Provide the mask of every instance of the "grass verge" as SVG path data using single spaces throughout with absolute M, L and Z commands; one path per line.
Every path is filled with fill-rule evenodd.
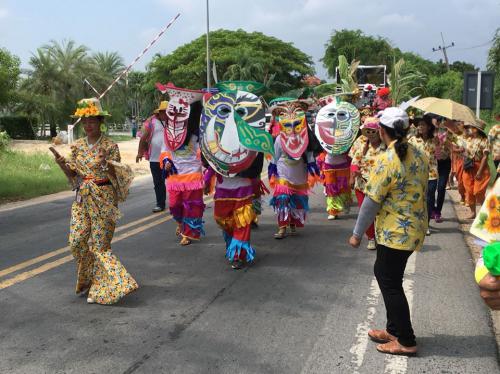
M 0 152 L 0 203 L 25 199 L 58 192 L 70 189 L 70 186 L 65 176 L 55 162 L 52 156 L 45 154 L 29 154 L 18 151 L 6 150 Z

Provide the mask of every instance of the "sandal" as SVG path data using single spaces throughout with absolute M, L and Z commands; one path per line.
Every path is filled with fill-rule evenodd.
M 232 269 L 237 270 L 239 270 L 243 268 L 245 264 L 242 260 L 234 260 L 231 265 Z
M 296 226 L 294 225 L 290 225 L 290 235 L 292 236 L 296 236 L 297 234 Z
M 190 244 L 193 242 L 188 238 L 183 236 L 180 242 L 180 245 L 185 246 Z
M 176 236 L 180 236 L 181 234 L 181 227 L 179 224 L 176 229 L 176 233 L 175 231 Z
M 380 344 L 376 346 L 377 351 L 382 353 L 394 355 L 411 356 L 415 356 L 417 353 L 417 346 L 410 347 L 406 347 L 402 345 L 396 340 L 384 344 Z
M 390 334 L 385 330 L 381 330 L 371 329 L 368 331 L 368 335 L 372 341 L 379 343 L 387 343 L 391 341 L 397 340 L 398 339 L 394 336 Z
M 282 239 L 286 237 L 286 227 L 282 227 L 280 228 L 279 228 L 278 232 L 274 234 L 274 238 L 277 239 Z

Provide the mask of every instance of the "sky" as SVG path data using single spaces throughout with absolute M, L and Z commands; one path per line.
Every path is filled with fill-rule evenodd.
M 441 36 L 443 32 L 446 45 L 455 42 L 455 47 L 448 49 L 449 62 L 457 60 L 470 62 L 479 67 L 485 68 L 488 49 L 496 29 L 500 26 L 500 0 L 295 0 L 210 0 L 210 30 L 220 29 L 258 31 L 291 43 L 312 57 L 319 78 L 327 78 L 326 70 L 320 61 L 324 54 L 325 44 L 334 30 L 346 29 L 360 29 L 369 35 L 380 35 L 402 50 L 415 52 L 425 58 L 437 61 L 443 57 L 441 52 L 433 52 L 432 48 L 442 45 Z M 137 64 L 136 69 L 143 70 L 155 53 L 165 54 L 205 33 L 206 27 L 206 0 L 87 0 L 83 1 L 67 0 L 0 0 L 0 46 L 21 58 L 22 67 L 29 68 L 29 58 L 36 49 L 52 40 L 72 39 L 94 51 L 118 51 L 128 65 L 154 37 L 177 13 L 181 13 L 180 18 Z

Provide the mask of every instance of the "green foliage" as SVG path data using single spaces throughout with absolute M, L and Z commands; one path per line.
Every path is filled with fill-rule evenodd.
M 0 118 L 0 126 L 11 138 L 16 139 L 35 139 L 35 133 L 32 126 L 32 119 L 25 116 L 5 116 Z
M 57 192 L 64 190 L 68 190 L 70 187 L 66 178 L 55 162 L 53 157 L 47 154 L 29 154 L 22 152 L 8 150 L 0 153 L 0 163 L 2 166 L 0 169 L 0 202 L 10 201 L 29 198 Z
M 7 104 L 12 100 L 19 77 L 20 71 L 20 61 L 18 57 L 9 53 L 6 49 L 0 48 L 0 107 L 1 107 Z
M 435 76 L 430 77 L 427 83 L 426 88 L 428 96 L 450 99 L 461 103 L 463 96 L 463 77 L 461 73 L 451 70 L 441 75 Z
M 7 132 L 5 131 L 0 131 L 0 152 L 4 151 L 7 148 L 10 141 L 10 138 Z
M 340 55 L 338 58 L 338 63 L 340 82 L 341 89 L 343 93 L 354 93 L 359 90 L 357 85 L 356 76 L 356 70 L 359 65 L 360 61 L 353 60 L 349 65 L 348 61 L 344 55 Z
M 339 56 L 343 55 L 348 61 L 359 60 L 364 65 L 389 65 L 392 60 L 393 50 L 388 40 L 379 36 L 375 37 L 366 35 L 360 30 L 350 30 L 344 29 L 334 31 L 329 40 L 324 47 L 326 47 L 324 56 L 321 60 L 327 70 L 330 77 L 334 77 Z
M 493 112 L 496 116 L 500 115 L 500 28 L 497 28 L 493 39 L 493 43 L 488 53 L 487 68 L 495 72 L 494 102 L 494 107 Z
M 270 96 L 279 94 L 291 89 L 300 87 L 302 78 L 306 75 L 314 73 L 311 58 L 291 44 L 258 32 L 249 33 L 240 29 L 235 31 L 221 30 L 210 32 L 211 59 L 215 64 L 219 77 L 240 79 L 249 77 L 255 80 L 265 83 L 272 79 Z M 147 80 L 150 87 L 154 87 L 154 83 L 171 81 L 178 86 L 199 89 L 206 86 L 206 65 L 205 34 L 198 38 L 178 48 L 170 54 L 165 56 L 156 56 L 148 67 Z
M 402 57 L 398 62 L 393 64 L 389 79 L 391 86 L 391 97 L 394 105 L 399 105 L 404 101 L 418 95 L 423 95 L 425 92 L 425 88 L 426 76 L 417 70 L 410 64 L 408 64 Z

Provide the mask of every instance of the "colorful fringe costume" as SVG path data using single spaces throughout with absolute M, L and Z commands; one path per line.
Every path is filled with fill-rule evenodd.
M 179 148 L 178 150 L 169 152 L 162 152 L 160 159 L 160 164 L 165 176 L 169 200 L 169 205 L 170 213 L 178 224 L 180 229 L 179 233 L 183 238 L 187 238 L 191 240 L 199 240 L 204 233 L 202 216 L 203 217 L 205 205 L 203 201 L 203 182 L 202 165 L 197 137 L 193 135 L 188 144 Z M 171 167 L 167 172 L 167 165 Z
M 350 170 L 350 159 L 346 154 L 338 155 L 334 155 L 323 153 L 318 156 L 318 165 L 319 165 L 324 186 L 324 192 L 326 196 L 326 210 L 329 215 L 336 217 L 346 210 L 349 206 L 351 202 L 351 189 L 349 184 Z
M 206 97 L 201 118 L 200 131 L 200 141 L 202 153 L 209 167 L 205 173 L 205 185 L 212 186 L 211 182 L 216 175 L 214 202 L 214 218 L 223 231 L 226 250 L 226 258 L 231 262 L 234 269 L 241 269 L 245 264 L 253 261 L 256 253 L 250 243 L 251 227 L 256 218 L 257 207 L 253 202 L 262 189 L 260 179 L 263 162 L 263 152 L 272 153 L 272 136 L 265 131 L 265 113 L 262 102 L 256 94 L 262 94 L 265 86 L 257 82 L 231 81 L 229 82 L 220 82 L 215 86 L 220 92 Z
M 274 162 L 270 164 L 268 169 L 270 182 L 271 186 L 274 190 L 273 197 L 270 203 L 277 215 L 278 227 L 283 228 L 291 226 L 300 227 L 304 227 L 307 213 L 309 209 L 308 198 L 308 193 L 310 186 L 308 182 L 308 171 L 313 175 L 319 174 L 314 157 L 312 152 L 306 152 L 307 163 L 302 157 L 297 160 L 291 158 L 282 148 L 280 139 L 281 134 L 276 138 L 275 147 L 275 153 Z

